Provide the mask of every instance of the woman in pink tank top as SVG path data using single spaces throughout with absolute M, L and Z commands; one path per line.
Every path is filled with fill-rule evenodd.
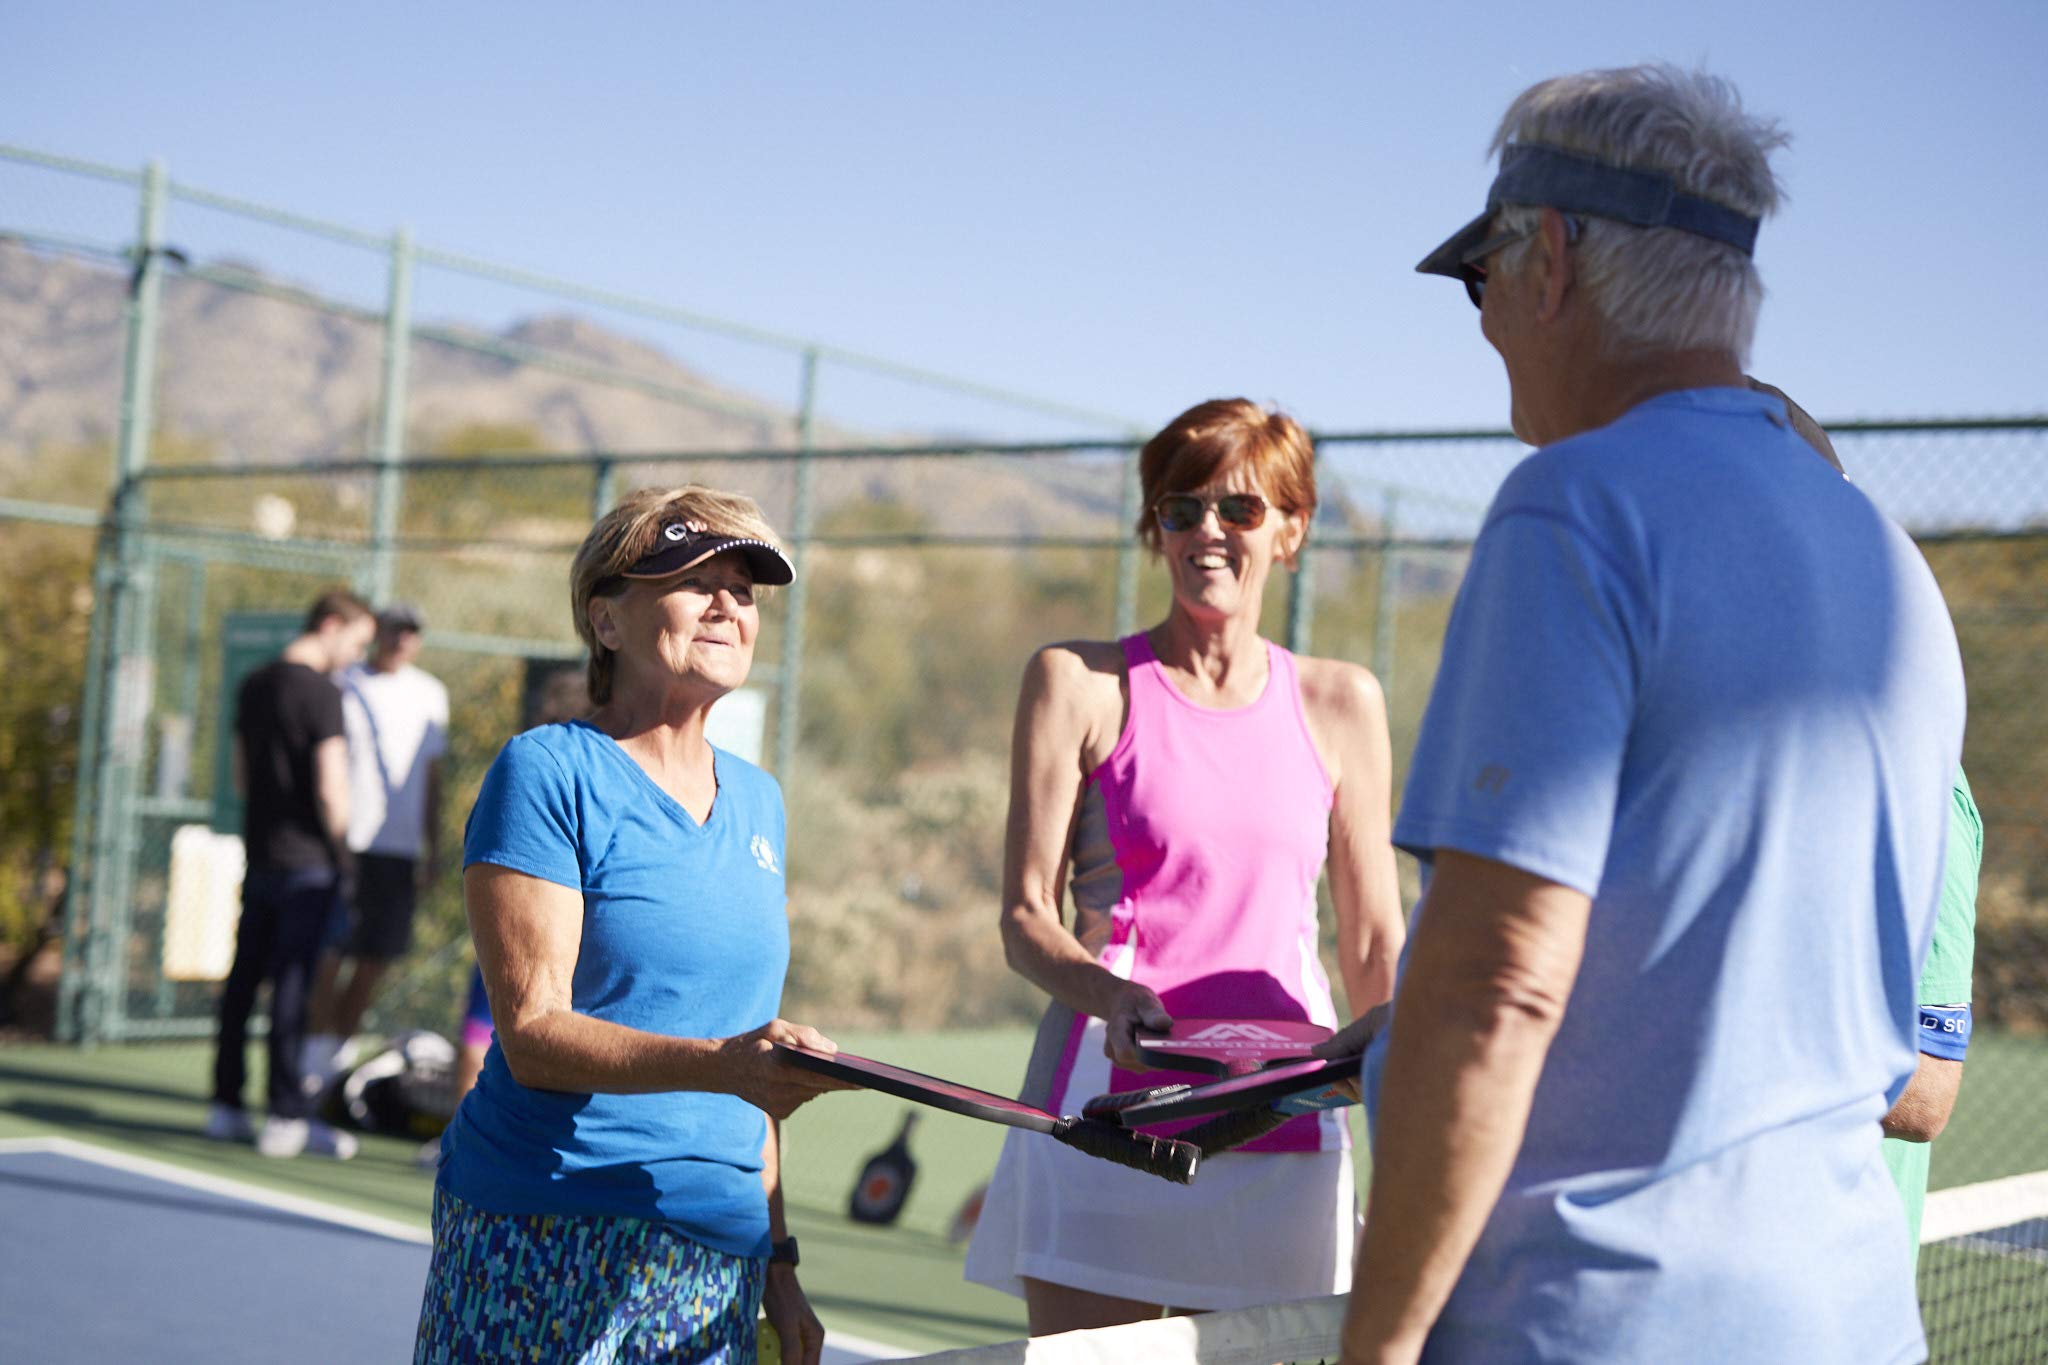
M 1344 662 L 1295 657 L 1259 635 L 1261 601 L 1275 563 L 1293 568 L 1315 507 L 1312 445 L 1293 419 L 1239 399 L 1204 402 L 1170 422 L 1139 455 L 1145 507 L 1137 532 L 1165 561 L 1173 593 L 1166 620 L 1122 641 L 1058 643 L 1038 651 L 1025 673 L 1015 731 L 1001 926 L 1009 962 L 1053 997 L 1025 1087 L 1027 1099 L 1070 1113 L 1092 1094 L 1139 1085 L 1136 1033 L 1163 1030 L 1177 1017 L 1339 1022 L 1318 953 L 1317 881 L 1328 867 L 1346 995 L 1359 1013 L 1389 998 L 1404 928 L 1389 837 L 1390 749 L 1381 690 L 1368 670 Z M 1340 1114 L 1301 1117 L 1241 1151 L 1210 1159 L 1197 1186 L 1178 1189 L 1021 1132 L 1008 1139 L 968 1259 L 968 1278 L 1024 1295 L 1034 1335 L 1156 1317 L 1162 1309 L 1219 1309 L 1348 1289 L 1355 1224 L 1346 1126 Z M 1077 917 L 1069 927 L 1061 903 L 1071 882 Z

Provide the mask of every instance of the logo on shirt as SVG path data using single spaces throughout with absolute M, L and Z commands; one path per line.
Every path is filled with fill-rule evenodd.
M 769 873 L 779 875 L 780 870 L 774 849 L 765 836 L 755 835 L 751 842 L 751 850 L 755 860 L 759 866 Z
M 1501 794 L 1510 776 L 1509 768 L 1498 765 L 1488 764 L 1481 769 L 1474 783 L 1475 790 L 1495 795 Z

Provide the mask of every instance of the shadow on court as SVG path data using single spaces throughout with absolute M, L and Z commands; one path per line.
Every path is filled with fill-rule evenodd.
M 31 1070 L 0 1064 L 0 1087 L 30 1085 L 52 1089 L 68 1089 L 100 1096 L 112 1094 L 152 1100 L 189 1101 L 192 1097 L 185 1088 L 165 1085 L 154 1085 L 89 1076 L 75 1076 L 44 1069 Z
M 0 1151 L 0 1182 L 5 1188 L 7 1235 L 0 1239 L 0 1298 L 6 1305 L 8 1359 L 59 1365 L 145 1360 L 170 1365 L 206 1362 L 362 1362 L 408 1359 L 430 1252 L 419 1239 L 384 1234 L 342 1221 L 272 1206 L 253 1186 L 246 1197 L 57 1150 Z
M 188 1144 L 197 1136 L 191 1125 L 115 1117 L 88 1106 L 33 1100 L 17 1100 L 0 1107 L 0 1111 L 22 1120 L 51 1127 L 80 1131 L 137 1142 L 155 1143 L 165 1139 Z

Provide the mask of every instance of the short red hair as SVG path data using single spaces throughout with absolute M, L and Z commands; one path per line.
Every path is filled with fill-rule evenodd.
M 1242 462 L 1274 509 L 1312 519 L 1317 502 L 1313 444 L 1305 430 L 1289 415 L 1242 398 L 1208 400 L 1182 412 L 1148 441 L 1138 456 L 1143 505 L 1135 530 L 1143 542 L 1156 553 L 1161 550 L 1161 536 L 1153 508 L 1158 496 L 1202 488 L 1227 467 Z

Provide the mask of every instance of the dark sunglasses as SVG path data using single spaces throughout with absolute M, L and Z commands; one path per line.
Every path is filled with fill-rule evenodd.
M 1483 308 L 1483 298 L 1488 272 L 1484 262 L 1494 254 L 1536 233 L 1539 229 L 1540 223 L 1527 229 L 1504 232 L 1484 240 L 1461 258 L 1458 267 L 1460 277 L 1474 308 Z M 1577 216 L 1565 215 L 1567 243 L 1576 243 L 1582 226 Z
M 1159 496 L 1153 504 L 1154 516 L 1162 530 L 1179 533 L 1194 529 L 1201 524 L 1208 508 L 1214 506 L 1220 524 L 1230 529 L 1243 531 L 1255 529 L 1263 523 L 1268 505 L 1260 495 L 1249 493 L 1227 493 L 1212 497 L 1193 493 L 1172 493 Z

